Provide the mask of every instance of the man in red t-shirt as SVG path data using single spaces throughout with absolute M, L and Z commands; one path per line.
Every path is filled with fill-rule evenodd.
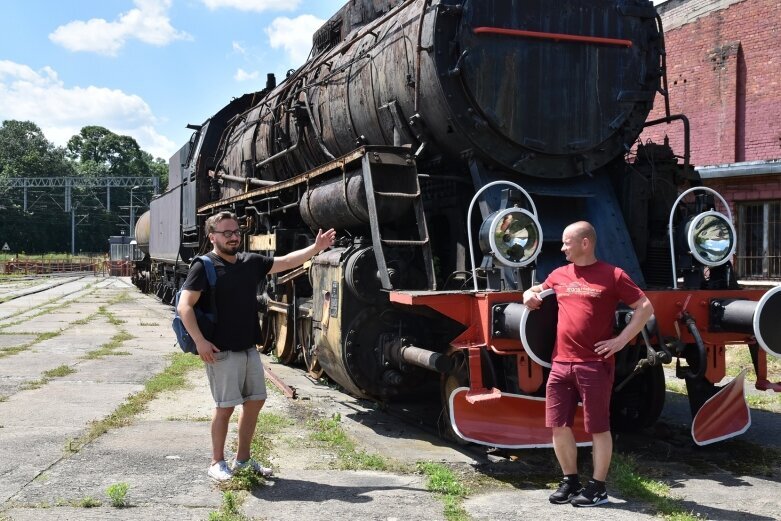
M 538 293 L 553 288 L 558 301 L 558 319 L 556 340 L 552 356 L 552 366 L 546 389 L 546 426 L 552 428 L 554 450 L 564 475 L 559 487 L 549 498 L 552 503 L 570 503 L 575 506 L 595 506 L 608 502 L 605 482 L 612 454 L 612 439 L 610 429 L 610 408 L 615 362 L 613 356 L 641 331 L 653 312 L 652 303 L 622 269 L 598 260 L 595 255 L 596 233 L 591 223 L 580 221 L 567 226 L 563 232 L 561 249 L 570 263 L 553 271 L 543 283 L 530 288 L 523 293 L 524 304 L 531 309 L 538 309 L 542 302 Z M 579 399 L 583 405 L 585 430 L 593 436 L 593 476 L 585 488 L 581 486 L 577 471 L 577 446 L 571 429 Z M 624 302 L 634 310 L 631 320 L 618 336 L 613 336 L 614 315 L 618 302 Z

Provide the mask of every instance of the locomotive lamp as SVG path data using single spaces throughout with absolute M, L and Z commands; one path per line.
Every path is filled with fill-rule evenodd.
M 482 224 L 479 231 L 479 244 L 485 256 L 482 268 L 492 268 L 494 258 L 502 265 L 512 268 L 520 268 L 530 266 L 539 254 L 542 246 L 542 230 L 537 217 L 536 207 L 528 192 L 515 183 L 507 181 L 495 181 L 485 185 L 475 193 L 470 204 L 467 215 L 467 222 L 471 222 L 472 211 L 476 202 L 484 191 L 497 185 L 507 185 L 521 192 L 529 203 L 531 211 L 516 207 L 500 209 L 489 215 Z M 478 292 L 477 266 L 475 262 L 471 226 L 468 231 L 469 248 L 473 274 L 474 290 Z M 488 276 L 488 288 L 492 287 L 495 282 Z
M 672 268 L 673 288 L 677 290 L 678 269 L 694 268 L 694 266 L 677 265 L 675 260 L 689 262 L 688 258 L 701 267 L 716 268 L 729 263 L 736 248 L 736 234 L 729 206 L 719 193 L 707 187 L 695 187 L 685 191 L 680 195 L 671 208 L 668 225 L 670 245 L 672 256 Z M 710 193 L 719 199 L 726 210 L 726 215 L 711 209 L 698 213 L 687 220 L 683 227 L 678 228 L 680 239 L 676 250 L 675 231 L 673 224 L 673 219 L 677 206 L 684 197 L 695 191 Z M 687 278 L 686 270 L 683 277 Z M 696 276 L 691 281 L 698 280 Z M 681 251 L 684 247 L 688 251 Z M 699 269 L 697 273 L 703 271 Z
M 492 213 L 482 224 L 479 233 L 479 243 L 482 251 L 486 254 L 492 254 L 497 261 L 505 266 L 517 268 L 526 266 L 533 262 L 539 254 L 542 245 L 540 224 L 534 215 L 526 210 L 518 208 L 509 208 Z
M 736 246 L 736 233 L 732 222 L 721 213 L 714 211 L 708 211 L 696 215 L 687 222 L 685 229 L 687 242 L 690 252 L 697 262 L 709 267 L 719 266 L 729 261 L 734 253 Z

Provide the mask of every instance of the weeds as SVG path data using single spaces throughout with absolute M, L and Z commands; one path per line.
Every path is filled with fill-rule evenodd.
M 112 506 L 119 508 L 127 506 L 126 496 L 129 488 L 128 484 L 124 482 L 116 483 L 109 486 L 106 490 L 106 495 L 110 498 Z
M 7 357 L 25 351 L 35 344 L 57 337 L 62 333 L 62 330 L 54 332 L 48 332 L 39 334 L 32 340 L 20 345 L 0 350 L 0 358 Z
M 242 514 L 239 509 L 242 499 L 232 492 L 227 491 L 223 493 L 223 502 L 220 511 L 216 512 L 211 512 L 209 515 L 209 521 L 248 521 L 249 518 Z
M 77 452 L 85 445 L 106 432 L 110 429 L 129 425 L 133 417 L 144 409 L 146 404 L 165 391 L 170 391 L 182 388 L 186 385 L 186 375 L 189 371 L 202 366 L 201 360 L 197 357 L 182 353 L 171 354 L 172 362 L 163 372 L 156 375 L 146 382 L 144 390 L 132 395 L 107 417 L 99 421 L 91 422 L 88 432 L 77 439 L 69 440 L 66 448 L 67 452 Z
M 611 482 L 615 483 L 621 493 L 629 499 L 639 500 L 649 504 L 666 519 L 672 521 L 694 521 L 701 518 L 683 509 L 681 500 L 671 497 L 669 486 L 662 482 L 645 478 L 638 474 L 635 460 L 630 456 L 614 454 L 611 472 Z
M 90 508 L 99 507 L 103 504 L 98 500 L 89 496 L 83 498 L 77 502 L 77 506 L 84 508 Z
M 44 372 L 43 377 L 37 380 L 26 382 L 20 386 L 20 390 L 31 390 L 39 388 L 45 385 L 54 378 L 68 375 L 76 371 L 67 365 L 62 365 Z
M 116 352 L 115 350 L 121 346 L 126 340 L 129 340 L 135 337 L 124 331 L 120 331 L 113 336 L 107 343 L 102 345 L 97 349 L 89 352 L 82 357 L 84 359 L 97 359 L 105 356 L 112 355 L 129 354 L 124 352 Z
M 337 467 L 343 470 L 389 470 L 390 462 L 382 456 L 368 453 L 364 450 L 356 451 L 356 444 L 345 432 L 341 426 L 341 416 L 336 412 L 331 418 L 326 419 L 310 420 L 307 425 L 314 431 L 311 435 L 312 439 L 321 442 L 335 451 L 338 459 Z
M 445 516 L 448 521 L 468 521 L 470 517 L 461 504 L 464 498 L 469 492 L 468 488 L 459 481 L 451 469 L 442 464 L 427 462 L 422 462 L 418 463 L 418 470 L 428 477 L 427 486 L 428 490 L 438 495 L 443 502 L 445 507 Z

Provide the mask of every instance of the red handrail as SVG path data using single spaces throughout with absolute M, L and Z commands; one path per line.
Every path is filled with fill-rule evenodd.
M 515 29 L 509 29 L 493 27 L 478 27 L 473 29 L 474 34 L 489 34 L 524 37 L 560 41 L 570 41 L 584 43 L 590 43 L 603 44 L 627 47 L 632 47 L 633 43 L 631 40 L 589 36 L 564 34 L 558 33 L 541 32 Z

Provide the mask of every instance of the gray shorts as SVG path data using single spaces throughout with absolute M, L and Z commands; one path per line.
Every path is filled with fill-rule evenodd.
M 265 400 L 267 396 L 263 366 L 257 351 L 254 347 L 243 351 L 222 351 L 214 354 L 215 363 L 211 364 L 205 364 L 208 379 L 214 401 L 217 408 L 226 408 L 235 406 L 251 400 Z

